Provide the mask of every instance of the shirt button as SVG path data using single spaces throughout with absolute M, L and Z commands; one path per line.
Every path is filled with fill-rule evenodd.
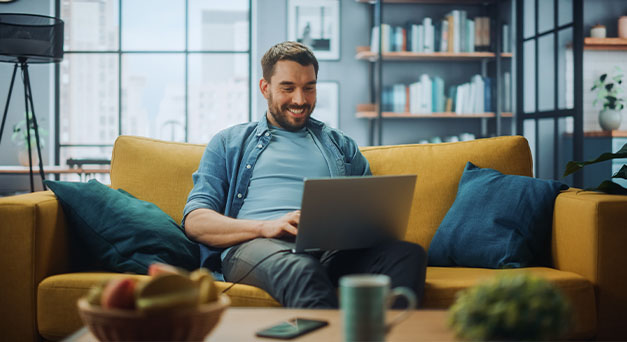
M 258 144 L 257 146 L 258 148 L 262 148 L 264 146 L 262 144 Z
M 265 134 L 265 136 L 269 136 L 270 135 L 267 131 Z
M 245 166 L 247 167 L 245 168 L 250 169 L 251 167 L 251 165 L 249 164 Z
M 242 198 L 242 194 L 240 193 L 238 193 L 237 196 L 237 198 Z

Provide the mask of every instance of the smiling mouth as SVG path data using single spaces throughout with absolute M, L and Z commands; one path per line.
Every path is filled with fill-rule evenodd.
M 288 108 L 288 111 L 293 114 L 297 116 L 303 115 L 305 111 L 305 108 Z

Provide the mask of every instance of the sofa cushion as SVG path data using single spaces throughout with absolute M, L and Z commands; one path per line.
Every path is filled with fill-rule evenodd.
M 544 267 L 535 267 L 512 269 L 496 269 L 449 267 L 428 267 L 427 271 L 423 302 L 424 307 L 430 309 L 441 309 L 450 307 L 454 302 L 458 292 L 494 277 L 523 272 L 546 279 L 560 289 L 569 301 L 573 310 L 573 320 L 572 329 L 567 338 L 572 339 L 589 339 L 593 338 L 597 330 L 595 291 L 592 283 L 578 274 Z
M 548 266 L 550 262 L 550 247 L 553 207 L 556 198 L 560 191 L 569 188 L 560 182 L 515 175 L 505 175 L 495 170 L 487 168 L 480 168 L 468 162 L 459 183 L 456 199 L 434 235 L 429 252 L 429 266 L 460 266 L 494 268 L 503 268 L 533 266 Z
M 144 275 L 132 275 L 113 273 L 69 273 L 47 277 L 39 285 L 37 291 L 37 322 L 39 332 L 44 339 L 54 341 L 62 339 L 77 330 L 83 325 L 79 316 L 76 304 L 77 300 L 86 294 L 91 287 L 116 277 L 130 277 L 140 280 L 149 277 Z M 279 307 L 280 305 L 265 291 L 249 285 L 237 284 L 227 292 L 231 300 L 231 306 L 262 307 Z M 217 290 L 222 291 L 232 283 L 216 282 Z
M 506 174 L 532 176 L 532 167 L 531 154 L 526 138 L 519 136 L 504 136 L 463 142 L 432 144 L 419 144 L 365 147 L 360 149 L 368 160 L 373 174 L 382 175 L 417 174 L 417 179 L 412 206 L 408 222 L 405 240 L 417 243 L 428 249 L 431 240 L 443 218 L 455 200 L 459 180 L 468 161 L 480 166 L 494 169 Z
M 89 259 L 85 266 L 92 268 L 96 267 L 118 272 L 130 272 L 146 274 L 149 265 L 154 262 L 166 263 L 191 270 L 199 267 L 199 246 L 187 238 L 181 228 L 166 214 L 153 204 L 135 198 L 121 189 L 114 190 L 94 180 L 84 183 L 53 181 L 46 180 L 46 184 L 55 194 L 61 203 L 69 223 L 70 231 L 83 247 L 82 251 Z

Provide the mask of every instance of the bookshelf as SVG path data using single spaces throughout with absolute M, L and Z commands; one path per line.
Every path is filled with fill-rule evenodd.
M 370 125 L 369 136 L 371 145 L 383 142 L 383 121 L 408 119 L 407 125 L 420 125 L 422 133 L 458 130 L 458 133 L 467 133 L 466 128 L 479 137 L 503 134 L 501 119 L 510 119 L 514 117 L 513 113 L 503 111 L 502 64 L 511 62 L 513 56 L 511 52 L 498 53 L 501 49 L 501 33 L 502 23 L 499 8 L 501 1 L 480 0 L 356 0 L 357 2 L 370 5 L 372 9 L 372 22 L 369 46 L 356 46 L 355 59 L 371 64 L 369 84 L 371 103 L 358 104 L 355 113 L 356 118 L 368 120 Z M 470 40 L 470 49 L 467 40 L 461 50 L 457 44 L 453 52 L 450 42 L 445 45 L 444 26 L 436 28 L 431 42 L 431 48 L 422 52 L 422 44 L 408 41 L 416 36 L 412 27 L 424 22 L 424 18 L 429 18 L 429 24 L 443 25 L 442 13 L 458 11 L 465 13 L 461 20 L 456 16 L 455 22 L 467 23 L 458 39 L 469 37 L 468 32 L 473 32 L 475 21 L 479 26 L 479 16 L 489 23 L 488 45 L 479 46 L 479 41 Z M 468 98 L 480 98 L 481 105 L 474 105 L 478 100 L 470 100 L 471 105 L 459 110 L 449 105 L 450 99 L 456 102 L 457 87 L 468 84 L 474 86 L 472 80 L 479 78 L 481 93 L 474 90 L 467 94 L 482 94 L 477 97 L 464 95 Z M 427 88 L 436 83 L 436 77 L 442 86 L 428 90 L 424 98 L 429 98 L 426 112 L 410 107 L 410 102 L 416 99 L 411 87 L 416 83 L 427 84 Z M 402 62 L 408 73 L 416 73 L 423 64 L 428 71 L 419 71 L 413 82 L 398 72 L 386 73 L 384 87 L 382 67 L 394 69 L 397 62 Z M 383 9 L 401 4 L 408 18 L 395 18 L 399 10 L 383 19 Z M 392 100 L 398 92 L 404 93 L 405 109 Z M 443 76 L 452 61 L 456 75 Z M 394 34 L 399 27 L 403 29 L 402 40 L 400 45 Z M 390 89 L 400 85 L 406 85 L 406 91 L 393 90 L 390 96 Z M 420 73 L 427 74 L 431 83 L 423 83 Z M 508 103 L 511 107 L 511 82 L 510 78 Z M 412 46 L 419 46 L 421 50 L 417 51 Z M 465 124 L 452 124 L 464 120 Z M 471 122 L 480 121 L 480 126 Z M 467 77 L 463 82 L 459 77 Z M 395 77 L 403 79 L 396 82 Z M 386 134 L 395 135 L 388 130 Z M 424 140 L 422 135 L 416 139 Z M 433 43 L 440 37 L 441 41 Z M 380 45 L 382 52 L 377 51 Z M 486 92 L 491 96 L 484 96 Z
M 474 61 L 488 59 L 495 59 L 496 54 L 492 52 L 462 52 L 458 53 L 450 52 L 428 52 L 430 53 L 420 52 L 397 51 L 395 52 L 382 52 L 383 60 L 398 61 Z M 378 58 L 378 54 L 370 51 L 370 48 L 366 46 L 357 46 L 355 58 L 359 60 L 366 60 L 372 62 L 376 61 Z M 501 53 L 501 58 L 512 58 L 512 53 Z

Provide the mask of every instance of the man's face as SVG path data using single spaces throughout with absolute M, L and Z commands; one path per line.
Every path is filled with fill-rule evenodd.
M 287 60 L 283 60 L 276 63 L 274 71 L 269 82 L 262 78 L 260 82 L 260 88 L 262 93 L 268 102 L 268 109 L 267 118 L 272 125 L 291 131 L 296 131 L 304 127 L 315 107 L 316 99 L 316 75 L 313 65 L 303 66 L 296 62 Z

